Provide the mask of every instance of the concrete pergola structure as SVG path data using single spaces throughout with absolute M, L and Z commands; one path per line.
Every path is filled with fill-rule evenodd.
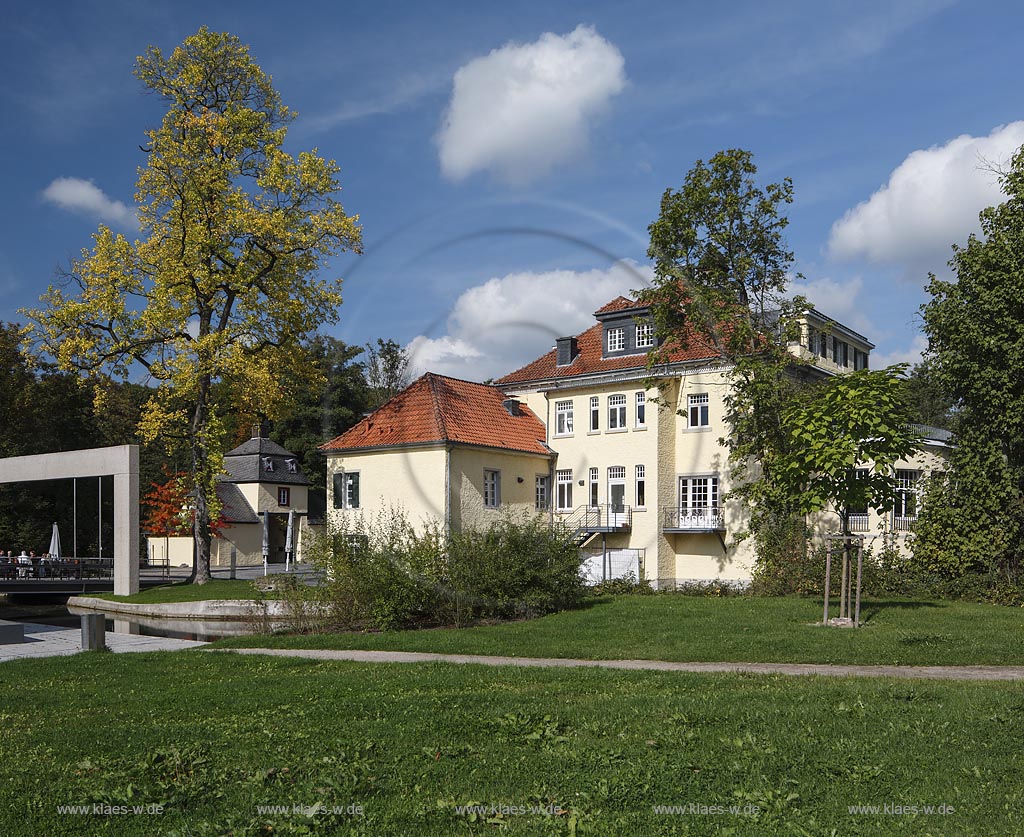
M 139 592 L 139 534 L 140 518 L 139 449 L 136 444 L 6 458 L 0 459 L 0 483 L 10 483 L 89 477 L 114 476 L 114 594 L 129 595 Z

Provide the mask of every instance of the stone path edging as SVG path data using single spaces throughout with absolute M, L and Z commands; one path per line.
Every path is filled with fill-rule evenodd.
M 788 663 L 676 662 L 653 660 L 590 660 L 566 658 L 538 658 L 394 651 L 243 648 L 211 648 L 206 650 L 214 652 L 330 660 L 387 663 L 446 663 L 503 666 L 565 668 L 591 667 L 624 670 L 672 671 L 701 673 L 746 673 L 796 676 L 877 677 L 947 680 L 989 681 L 1007 681 L 1024 680 L 1024 666 L 911 666 L 889 665 L 844 665 Z

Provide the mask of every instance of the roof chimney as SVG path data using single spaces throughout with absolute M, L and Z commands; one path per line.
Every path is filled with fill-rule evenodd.
M 503 400 L 503 406 L 509 414 L 509 415 L 514 417 L 520 415 L 519 410 L 520 403 L 516 398 L 508 397 Z
M 578 346 L 578 342 L 576 337 L 562 337 L 556 339 L 556 366 L 566 366 L 572 363 L 579 353 Z

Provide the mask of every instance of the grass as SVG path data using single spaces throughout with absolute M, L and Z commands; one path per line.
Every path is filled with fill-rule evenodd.
M 208 600 L 249 600 L 257 598 L 257 592 L 251 581 L 243 580 L 215 579 L 202 585 L 186 584 L 173 584 L 150 588 L 129 596 L 117 596 L 111 593 L 103 593 L 91 594 L 96 598 L 117 602 L 132 603 L 161 603 L 188 602 Z M 263 598 L 273 598 L 273 592 L 264 594 Z
M 4 730 L 4 781 L 0 783 L 0 832 L 6 835 L 75 834 L 247 835 L 261 833 L 593 835 L 734 834 L 1007 834 L 1024 832 L 1024 749 L 1024 698 L 1017 684 L 707 675 L 589 670 L 548 670 L 439 665 L 373 665 L 183 652 L 175 654 L 91 654 L 4 663 L 0 691 L 0 723 Z M 952 805 L 953 814 L 850 814 L 848 805 Z M 456 810 L 462 804 L 540 806 L 565 813 L 477 816 Z M 654 805 L 740 806 L 736 814 L 656 814 Z M 93 806 L 163 805 L 160 815 L 91 813 Z M 362 806 L 362 813 L 296 813 L 292 806 Z M 57 805 L 89 805 L 87 814 L 59 814 Z M 257 810 L 260 805 L 285 806 L 284 814 Z
M 288 636 L 257 635 L 223 640 L 221 645 L 290 648 L 345 648 L 542 657 L 571 657 L 595 659 L 657 659 L 675 661 L 718 661 L 930 665 L 1024 665 L 1024 609 L 971 603 L 899 600 L 867 601 L 861 606 L 866 625 L 857 630 L 817 627 L 813 623 L 822 619 L 821 603 L 812 599 L 735 597 L 718 599 L 668 595 L 601 598 L 587 607 L 534 620 L 479 627 L 379 633 L 312 634 Z

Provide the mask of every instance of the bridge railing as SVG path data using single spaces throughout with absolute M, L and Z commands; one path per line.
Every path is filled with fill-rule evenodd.
M 0 561 L 0 580 L 14 581 L 23 580 L 41 580 L 45 579 L 68 580 L 109 579 L 113 577 L 113 558 L 84 558 L 46 559 L 37 557 L 30 563 L 18 563 L 17 557 L 10 561 Z

